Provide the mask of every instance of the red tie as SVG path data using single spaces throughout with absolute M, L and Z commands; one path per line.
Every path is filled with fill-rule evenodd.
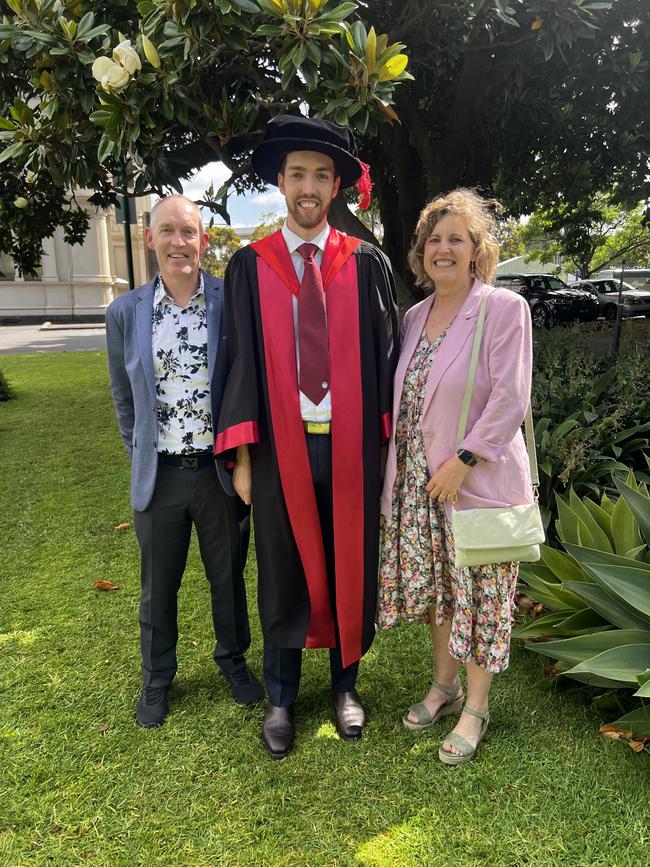
M 304 260 L 304 272 L 298 297 L 298 333 L 300 368 L 299 383 L 301 391 L 316 405 L 320 404 L 329 389 L 329 362 L 326 319 L 321 271 L 314 257 L 318 249 L 317 245 L 305 242 L 296 249 Z

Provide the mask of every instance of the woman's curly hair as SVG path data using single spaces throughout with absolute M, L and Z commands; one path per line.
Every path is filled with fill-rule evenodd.
M 434 284 L 424 267 L 424 249 L 426 241 L 431 235 L 436 224 L 443 216 L 451 214 L 462 216 L 467 222 L 470 237 L 475 247 L 475 274 L 483 283 L 490 283 L 493 278 L 499 257 L 499 246 L 496 240 L 496 223 L 494 212 L 502 208 L 496 199 L 484 199 L 475 190 L 467 188 L 458 188 L 433 200 L 425 206 L 419 217 L 412 245 L 408 255 L 408 262 L 416 278 L 417 284 L 429 288 L 434 288 Z

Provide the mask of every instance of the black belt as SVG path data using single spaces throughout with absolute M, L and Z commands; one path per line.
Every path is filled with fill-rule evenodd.
M 212 451 L 203 451 L 203 452 L 184 454 L 174 454 L 158 453 L 158 464 L 190 469 L 198 469 L 213 464 L 215 459 Z

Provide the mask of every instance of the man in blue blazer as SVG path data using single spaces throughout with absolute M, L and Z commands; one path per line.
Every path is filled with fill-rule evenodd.
M 186 562 L 192 526 L 196 527 L 202 559 L 211 590 L 213 624 L 217 641 L 214 656 L 237 702 L 250 705 L 263 698 L 263 689 L 244 661 L 250 638 L 243 572 L 248 543 L 248 520 L 226 474 L 217 469 L 213 456 L 214 433 L 225 380 L 225 338 L 222 327 L 223 281 L 200 271 L 200 260 L 208 241 L 197 206 L 183 196 L 173 195 L 159 201 L 152 210 L 150 227 L 145 230 L 146 245 L 156 254 L 159 272 L 153 281 L 116 299 L 107 309 L 106 322 L 108 358 L 112 392 L 120 433 L 131 458 L 131 500 L 134 510 L 134 526 L 141 552 L 141 576 L 140 625 L 143 686 L 136 713 L 137 722 L 144 727 L 161 726 L 168 712 L 167 693 L 177 669 L 177 596 Z

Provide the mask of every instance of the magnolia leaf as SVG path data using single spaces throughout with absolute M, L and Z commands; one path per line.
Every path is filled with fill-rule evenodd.
M 385 114 L 392 122 L 396 122 L 401 124 L 400 118 L 395 111 L 391 106 L 379 99 L 375 101 L 375 103 L 383 114 Z
M 116 531 L 120 531 L 124 530 L 129 529 L 133 526 L 130 522 L 122 522 L 115 526 L 114 529 Z
M 531 25 L 531 30 L 534 31 L 540 30 L 543 24 L 543 20 L 542 18 L 538 18 L 533 21 Z
M 92 583 L 92 588 L 102 591 L 114 591 L 120 589 L 118 585 L 106 580 L 98 580 Z

